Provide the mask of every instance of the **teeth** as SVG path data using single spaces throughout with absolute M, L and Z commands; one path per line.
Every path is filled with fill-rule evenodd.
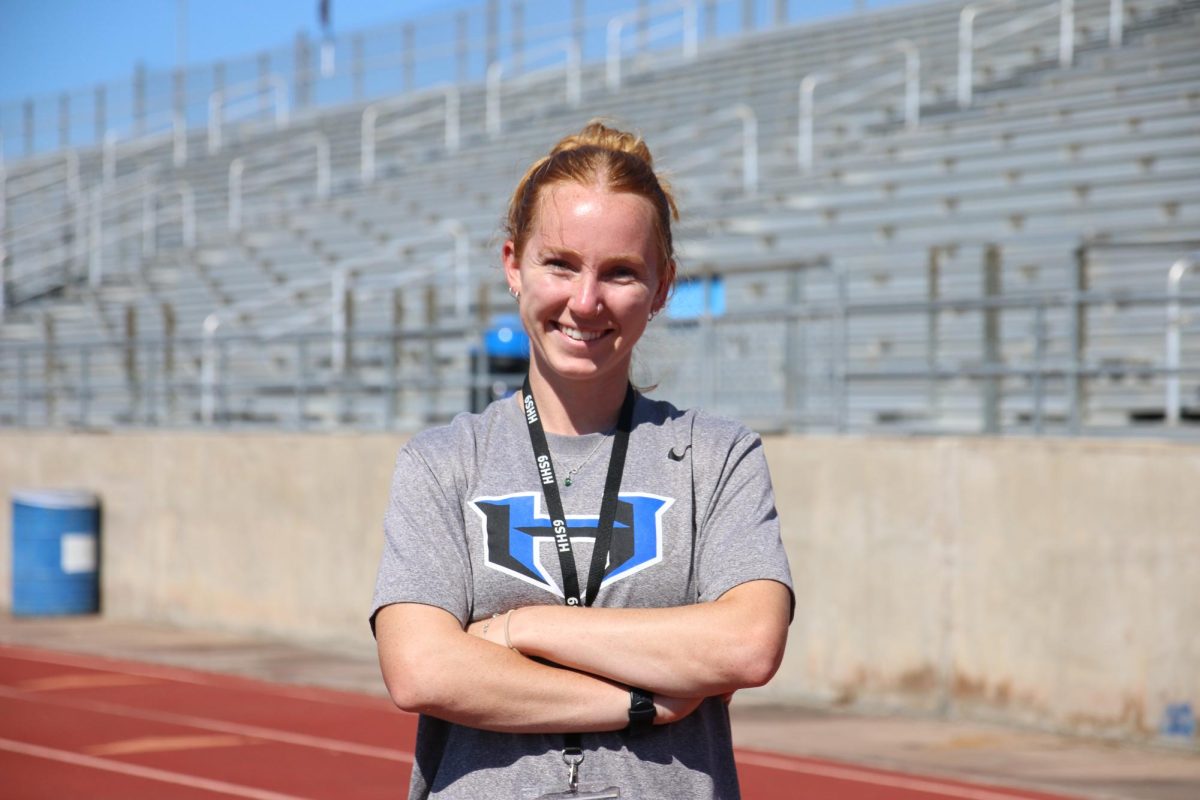
M 560 325 L 560 330 L 572 339 L 580 341 L 591 341 L 599 338 L 604 334 L 600 331 L 586 332 L 573 328 Z

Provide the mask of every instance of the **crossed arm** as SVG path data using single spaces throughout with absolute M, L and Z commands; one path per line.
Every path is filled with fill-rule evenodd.
M 659 725 L 685 718 L 704 698 L 766 683 L 778 668 L 783 653 L 790 610 L 790 592 L 776 581 L 756 580 L 735 587 L 713 602 L 663 609 L 622 609 L 531 606 L 515 610 L 508 622 L 513 651 L 504 646 L 503 618 L 490 624 L 485 639 L 480 622 L 464 631 L 452 614 L 432 606 L 404 603 L 383 607 L 375 620 L 382 673 L 394 703 L 403 709 L 486 730 L 527 733 L 572 731 L 586 732 L 618 730 L 627 726 L 628 686 L 635 685 L 655 693 Z M 532 656 L 552 661 L 558 666 L 543 665 Z

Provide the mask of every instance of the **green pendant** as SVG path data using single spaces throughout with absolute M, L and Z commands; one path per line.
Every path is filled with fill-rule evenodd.
M 572 480 L 570 476 L 569 476 L 565 478 L 564 482 L 564 486 L 569 487 L 572 485 Z

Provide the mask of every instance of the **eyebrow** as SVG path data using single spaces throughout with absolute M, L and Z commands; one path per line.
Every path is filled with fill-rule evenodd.
M 538 252 L 539 259 L 544 260 L 549 257 L 555 257 L 568 256 L 577 259 L 581 257 L 577 250 L 567 247 L 544 246 Z M 646 266 L 643 257 L 635 253 L 622 253 L 605 259 L 603 266 L 614 264 L 626 264 L 636 266 Z

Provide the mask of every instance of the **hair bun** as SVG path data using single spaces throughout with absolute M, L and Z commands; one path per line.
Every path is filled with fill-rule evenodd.
M 653 168 L 653 159 L 648 147 L 640 136 L 609 127 L 599 120 L 593 120 L 577 133 L 565 137 L 558 142 L 551 151 L 552 156 L 562 152 L 589 146 L 636 156 L 645 162 L 647 166 Z

